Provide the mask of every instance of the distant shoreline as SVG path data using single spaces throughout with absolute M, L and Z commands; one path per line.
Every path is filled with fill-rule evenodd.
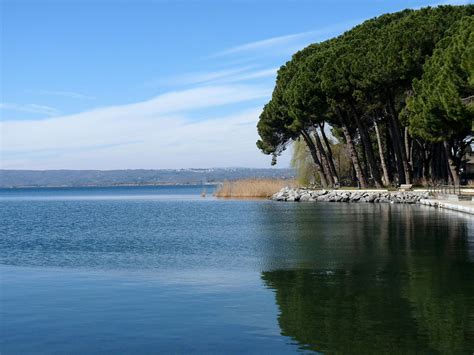
M 21 170 L 0 170 L 0 188 L 31 188 L 54 187 L 58 188 L 75 187 L 98 187 L 121 186 L 176 186 L 199 185 L 215 185 L 223 182 L 253 178 L 263 179 L 293 179 L 296 172 L 292 169 L 258 168 L 214 168 L 212 169 L 165 169 L 147 170 L 143 169 L 135 170 L 115 170 L 111 171 L 97 170 L 47 170 L 43 171 Z
M 155 187 L 178 186 L 214 186 L 222 184 L 222 182 L 211 182 L 207 183 L 154 183 L 134 184 L 130 183 L 118 184 L 105 184 L 77 185 L 30 185 L 20 186 L 22 185 L 14 186 L 0 186 L 0 189 L 23 189 L 46 188 L 85 188 L 92 187 L 96 188 L 123 187 Z

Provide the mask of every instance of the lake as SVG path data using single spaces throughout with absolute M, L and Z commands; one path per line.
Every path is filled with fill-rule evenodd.
M 294 353 L 300 352 L 343 353 L 471 353 L 474 349 L 474 218 L 459 213 L 422 206 L 379 204 L 311 203 L 285 203 L 262 200 L 218 200 L 211 197 L 213 186 L 172 186 L 162 187 L 0 189 L 0 298 L 1 354 L 36 353 Z M 208 197 L 199 196 L 206 189 Z

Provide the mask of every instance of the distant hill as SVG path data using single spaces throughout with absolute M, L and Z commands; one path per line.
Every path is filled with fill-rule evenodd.
M 4 188 L 15 187 L 57 187 L 94 186 L 135 185 L 185 184 L 217 183 L 226 180 L 234 180 L 246 178 L 277 178 L 290 179 L 296 175 L 293 169 L 279 169 L 225 168 L 215 168 L 213 169 L 170 169 L 148 170 L 143 169 L 133 170 L 48 170 L 41 171 L 31 170 L 0 170 L 0 187 Z

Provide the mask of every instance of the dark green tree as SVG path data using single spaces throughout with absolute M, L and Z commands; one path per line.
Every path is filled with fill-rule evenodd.
M 347 147 L 348 156 L 361 187 L 366 187 L 370 182 L 377 187 L 394 183 L 410 183 L 415 179 L 437 179 L 446 177 L 449 165 L 452 176 L 458 174 L 462 152 L 467 143 L 466 136 L 472 127 L 472 40 L 471 33 L 474 6 L 442 6 L 417 10 L 408 10 L 382 16 L 366 21 L 334 39 L 311 45 L 295 54 L 290 61 L 280 68 L 271 101 L 266 105 L 258 123 L 260 138 L 256 145 L 265 153 L 273 156 L 273 162 L 290 143 L 298 139 L 305 141 L 324 187 L 340 182 L 331 146 L 324 127 L 330 126 L 342 134 L 338 137 Z M 463 35 L 455 35 L 457 22 L 464 28 Z M 405 108 L 408 99 L 413 107 Z M 444 122 L 443 130 L 435 125 Z M 441 155 L 439 149 L 444 145 Z M 427 133 L 431 128 L 432 136 Z M 433 121 L 431 126 L 425 123 Z
M 459 185 L 459 170 L 464 149 L 467 143 L 466 139 L 471 133 L 474 111 L 472 105 L 465 103 L 465 99 L 474 95 L 474 16 L 466 16 L 452 27 L 447 36 L 440 41 L 433 55 L 425 64 L 422 78 L 413 82 L 414 94 L 408 101 L 406 114 L 409 118 L 410 131 L 415 135 L 432 142 L 443 142 L 451 173 L 454 182 Z
M 307 145 L 310 152 L 319 175 L 321 184 L 326 187 L 333 184 L 334 182 L 330 174 L 324 168 L 322 161 L 322 155 L 320 149 L 314 142 L 311 136 L 312 127 L 301 118 L 296 120 L 294 114 L 289 112 L 289 106 L 285 97 L 285 92 L 294 75 L 297 73 L 300 63 L 313 51 L 314 47 L 310 46 L 295 54 L 292 59 L 279 69 L 276 82 L 271 101 L 265 106 L 257 126 L 258 131 L 260 138 L 257 142 L 257 146 L 262 152 L 273 156 L 272 163 L 275 164 L 277 158 L 286 148 L 291 142 L 302 137 Z

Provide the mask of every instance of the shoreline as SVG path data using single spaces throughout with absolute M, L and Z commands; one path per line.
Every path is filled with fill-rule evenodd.
M 317 190 L 306 188 L 295 188 L 285 187 L 270 198 L 275 201 L 302 202 L 335 202 L 358 203 L 391 203 L 412 204 L 417 203 L 422 199 L 427 199 L 430 197 L 428 191 L 408 191 L 404 192 L 400 191 L 376 190 L 326 190 Z
M 467 201 L 449 201 L 431 198 L 429 199 L 420 199 L 419 204 L 426 206 L 443 209 L 470 214 L 474 216 L 474 203 Z
M 208 183 L 172 183 L 140 184 L 107 184 L 103 185 L 99 184 L 83 185 L 42 185 L 34 186 L 30 185 L 20 186 L 0 186 L 0 189 L 6 189 L 4 190 L 13 189 L 31 189 L 64 188 L 102 188 L 125 187 L 160 187 L 183 186 L 214 186 L 222 184 L 222 182 L 210 182 Z
M 415 204 L 461 212 L 474 215 L 474 202 L 470 201 L 453 201 L 434 198 L 427 190 L 403 191 L 373 190 L 318 190 L 306 188 L 293 188 L 285 187 L 273 195 L 270 199 L 274 201 L 285 202 L 333 202 L 356 203 L 380 203 L 403 204 Z

